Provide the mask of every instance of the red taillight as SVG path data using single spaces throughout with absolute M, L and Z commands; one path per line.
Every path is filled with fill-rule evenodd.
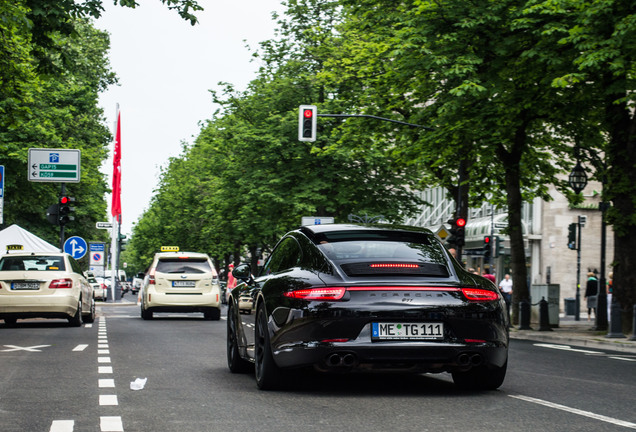
M 314 301 L 334 301 L 342 299 L 346 291 L 345 287 L 321 287 L 319 288 L 312 288 L 296 290 L 284 293 L 283 295 L 290 298 Z
M 73 286 L 73 280 L 69 278 L 64 278 L 66 279 L 60 279 L 52 280 L 49 286 L 49 289 L 65 289 L 72 288 Z
M 419 264 L 394 263 L 382 263 L 380 264 L 372 264 L 371 263 L 370 268 L 419 268 Z
M 155 284 L 155 275 L 156 269 L 154 268 L 150 270 L 148 278 L 148 283 L 151 284 Z
M 498 299 L 499 297 L 498 293 L 490 290 L 473 288 L 462 288 L 462 292 L 467 299 L 471 301 L 493 301 Z

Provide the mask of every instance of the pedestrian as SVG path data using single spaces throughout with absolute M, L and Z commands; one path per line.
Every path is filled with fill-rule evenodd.
M 612 302 L 613 286 L 613 272 L 610 272 L 608 276 L 607 287 L 607 307 L 608 311 L 607 313 L 608 319 L 608 321 L 611 321 L 611 306 Z
M 487 269 L 483 272 L 482 276 L 487 279 L 491 281 L 494 285 L 496 283 L 496 279 L 494 275 L 490 273 L 488 269 Z
M 593 310 L 596 318 L 597 298 L 599 288 L 597 279 L 594 272 L 588 272 L 588 278 L 586 286 L 585 296 L 583 297 L 587 300 L 588 317 L 588 321 L 592 320 L 591 319 L 591 313 Z
M 230 263 L 228 267 L 228 272 L 226 290 L 226 297 L 229 301 L 229 296 L 231 291 L 236 287 L 237 283 L 237 281 L 232 272 L 233 272 L 234 268 L 234 264 Z
M 499 284 L 499 288 L 501 291 L 505 301 L 507 309 L 508 315 L 510 315 L 510 308 L 512 296 L 513 288 L 513 282 L 510 278 L 510 274 L 505 274 L 504 279 L 501 280 Z

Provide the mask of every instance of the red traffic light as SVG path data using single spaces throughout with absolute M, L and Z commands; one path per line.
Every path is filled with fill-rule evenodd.
M 455 223 L 458 227 L 465 227 L 466 223 L 466 220 L 463 218 L 458 218 Z
M 308 119 L 309 119 L 313 117 L 313 110 L 311 109 L 305 109 L 303 113 L 303 116 Z
M 485 244 L 489 244 L 491 240 L 491 237 L 487 236 L 485 237 L 484 238 L 484 242 Z
M 70 202 L 70 198 L 65 196 L 63 196 L 64 197 L 61 197 L 59 202 L 61 203 L 59 204 L 69 204 Z

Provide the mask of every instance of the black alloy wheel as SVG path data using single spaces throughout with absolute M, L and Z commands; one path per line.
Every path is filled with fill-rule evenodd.
M 264 307 L 257 308 L 255 339 L 255 375 L 258 388 L 262 390 L 273 390 L 279 387 L 282 381 L 283 375 L 280 369 L 275 363 L 273 357 L 271 348 L 266 315 Z
M 246 373 L 253 370 L 253 364 L 242 358 L 240 355 L 238 347 L 238 337 L 236 325 L 236 320 L 238 319 L 235 315 L 235 309 L 231 304 L 228 309 L 227 318 L 227 360 L 229 369 L 233 373 Z

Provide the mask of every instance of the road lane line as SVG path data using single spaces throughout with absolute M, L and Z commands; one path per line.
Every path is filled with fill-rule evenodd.
M 49 432 L 73 432 L 74 428 L 74 420 L 54 420 L 51 425 Z
M 121 417 L 117 416 L 101 416 L 100 419 L 100 427 L 102 432 L 122 432 L 124 431 L 122 422 Z
M 99 379 L 98 382 L 98 387 L 101 388 L 114 388 L 115 386 L 114 379 Z
M 607 357 L 611 359 L 626 361 L 635 362 L 636 362 L 636 358 L 629 358 L 614 356 Z
M 101 374 L 112 374 L 113 372 L 112 366 L 98 366 L 98 373 Z
M 98 363 L 111 363 L 111 361 L 110 357 L 98 357 Z
M 118 402 L 117 395 L 99 395 L 99 405 L 102 406 L 114 406 L 118 405 Z
M 509 397 L 529 402 L 560 410 L 578 415 L 621 426 L 633 429 L 636 429 L 636 423 L 629 422 L 597 414 L 587 411 L 577 409 L 554 403 L 539 399 L 521 395 L 509 395 Z
M 77 345 L 72 351 L 76 352 L 80 352 L 85 350 L 88 346 L 88 344 L 79 344 L 81 345 Z

